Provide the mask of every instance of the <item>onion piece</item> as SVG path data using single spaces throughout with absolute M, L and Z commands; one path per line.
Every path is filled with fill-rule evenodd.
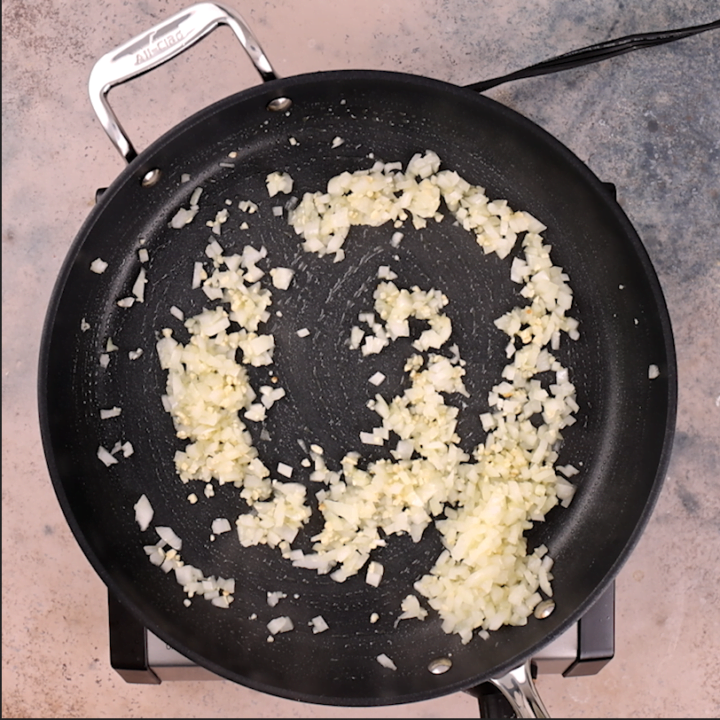
M 403 611 L 395 621 L 394 625 L 396 628 L 401 620 L 415 618 L 423 621 L 428 614 L 428 611 L 420 605 L 418 598 L 414 595 L 410 594 L 404 598 L 401 604 L 401 608 Z
M 133 285 L 131 292 L 134 295 L 138 302 L 144 302 L 145 285 L 147 281 L 145 269 L 141 267 L 135 282 Z
M 155 529 L 160 538 L 174 549 L 179 551 L 182 547 L 182 541 L 169 526 L 156 526 Z
M 397 666 L 384 652 L 376 657 L 377 662 L 382 665 L 382 666 L 395 671 L 397 670 Z
M 100 258 L 96 258 L 90 265 L 91 271 L 97 274 L 102 274 L 108 268 L 108 263 L 104 261 Z
M 267 604 L 271 607 L 275 607 L 280 600 L 287 597 L 286 593 L 279 591 L 275 591 L 273 592 L 267 592 Z
M 148 528 L 154 514 L 154 511 L 147 497 L 143 494 L 135 504 L 134 506 L 135 514 L 135 518 L 141 530 L 144 531 Z
M 193 268 L 193 273 L 191 285 L 192 289 L 199 288 L 202 280 L 207 278 L 207 274 L 205 271 L 201 262 L 195 262 Z
M 366 575 L 366 583 L 374 587 L 378 587 L 382 578 L 384 571 L 383 565 L 375 561 L 369 563 Z
M 212 521 L 212 532 L 217 535 L 227 532 L 231 530 L 231 525 L 229 521 L 225 518 L 218 518 Z
M 107 466 L 118 463 L 118 461 L 113 455 L 102 446 L 99 446 L 97 452 L 97 457 Z
M 312 618 L 309 624 L 312 626 L 313 633 L 315 634 L 323 632 L 329 629 L 328 625 L 324 618 L 320 615 Z
M 279 633 L 287 632 L 293 630 L 294 626 L 292 620 L 287 616 L 282 616 L 273 619 L 266 624 L 269 631 L 273 636 Z
M 284 290 L 288 289 L 292 280 L 295 271 L 289 268 L 279 267 L 277 268 L 273 268 L 269 271 L 274 287 Z
M 279 193 L 283 193 L 287 194 L 291 192 L 293 187 L 293 180 L 289 174 L 277 172 L 274 172 L 267 175 L 266 180 L 266 184 L 269 196 L 273 197 Z
M 289 478 L 293 475 L 293 468 L 285 463 L 280 462 L 277 466 L 277 472 L 282 475 Z

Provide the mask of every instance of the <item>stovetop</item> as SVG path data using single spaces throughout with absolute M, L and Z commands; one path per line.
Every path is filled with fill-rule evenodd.
M 156 684 L 168 681 L 201 680 L 218 680 L 222 678 L 185 657 L 149 631 L 113 596 L 108 594 L 111 665 L 127 683 Z M 615 584 L 611 584 L 579 621 L 551 643 L 540 650 L 532 659 L 533 674 L 560 674 L 566 677 L 595 675 L 614 657 L 614 620 Z

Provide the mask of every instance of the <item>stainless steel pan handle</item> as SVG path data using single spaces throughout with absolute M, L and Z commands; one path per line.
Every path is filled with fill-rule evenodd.
M 525 664 L 501 677 L 490 680 L 504 695 L 512 707 L 517 718 L 546 718 L 550 717 L 536 689 L 531 672 L 531 661 L 527 661 Z
M 478 699 L 481 718 L 551 718 L 540 697 L 532 677 L 532 660 L 528 660 L 522 665 L 499 677 L 493 678 L 477 686 L 465 690 L 471 695 Z
M 229 26 L 248 55 L 263 81 L 276 80 L 276 74 L 254 35 L 239 14 L 226 6 L 214 3 L 200 3 L 180 12 L 101 57 L 93 67 L 89 80 L 89 92 L 92 105 L 103 127 L 113 143 L 128 164 L 138 155 L 106 99 L 111 88 L 146 73 L 179 55 L 221 25 Z

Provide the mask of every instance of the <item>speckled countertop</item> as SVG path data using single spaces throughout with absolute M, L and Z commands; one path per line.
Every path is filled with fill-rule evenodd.
M 123 167 L 92 112 L 86 89 L 91 66 L 101 55 L 185 6 L 176 0 L 109 0 L 103 3 L 61 0 L 7 0 L 3 1 L 2 387 L 3 457 L 2 710 L 4 717 L 335 717 L 477 717 L 476 701 L 463 693 L 423 703 L 365 710 L 306 705 L 264 695 L 229 682 L 168 682 L 158 686 L 126 685 L 109 666 L 106 591 L 73 539 L 55 498 L 42 453 L 37 419 L 36 378 L 40 333 L 52 285 L 68 248 L 93 203 L 95 189 L 107 186 Z M 680 391 L 676 441 L 664 490 L 644 536 L 617 579 L 616 657 L 599 675 L 584 678 L 540 677 L 537 685 L 554 717 L 717 717 L 720 713 L 720 559 L 720 362 L 720 31 L 556 75 L 513 83 L 487 93 L 529 117 L 569 146 L 601 179 L 616 184 L 619 200 L 643 239 L 659 275 L 671 315 L 677 346 Z M 576 0 L 572 2 L 407 0 L 243 2 L 233 4 L 250 22 L 280 75 L 352 67 L 400 70 L 464 84 L 507 72 L 584 45 L 632 33 L 698 24 L 718 18 L 718 3 L 707 0 Z M 113 105 L 140 149 L 186 115 L 257 81 L 228 31 L 221 30 L 164 68 L 112 92 Z

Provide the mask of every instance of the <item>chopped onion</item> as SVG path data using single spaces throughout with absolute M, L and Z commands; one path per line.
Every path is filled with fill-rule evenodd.
M 374 433 L 369 433 L 362 430 L 359 435 L 360 441 L 364 444 L 382 446 L 384 443 L 384 439 L 378 435 Z
M 179 229 L 190 223 L 194 218 L 198 211 L 197 207 L 191 207 L 190 209 L 182 208 L 178 209 L 169 222 L 169 226 L 175 229 Z
M 291 192 L 293 187 L 293 180 L 288 173 L 273 172 L 268 175 L 266 179 L 266 184 L 269 196 L 273 197 L 279 193 L 283 193 L 287 194 Z
M 492 199 L 454 172 L 442 170 L 436 153 L 415 154 L 407 166 L 377 161 L 369 170 L 342 173 L 289 209 L 289 220 L 307 252 L 344 259 L 342 247 L 351 225 L 391 223 L 397 230 L 409 219 L 417 230 L 452 213 L 456 224 L 473 233 L 482 251 L 505 259 L 520 239 L 522 247 L 510 264 L 510 280 L 517 283 L 523 301 L 495 321 L 495 329 L 508 337 L 502 342 L 507 360 L 500 379 L 489 391 L 479 417 L 488 437 L 469 453 L 461 449 L 457 428 L 458 407 L 445 402 L 447 394 L 469 395 L 464 385 L 465 364 L 456 345 L 449 345 L 453 327 L 444 309 L 449 300 L 439 290 L 398 287 L 389 266 L 380 266 L 373 308 L 357 317 L 368 328 L 352 327 L 349 345 L 364 355 L 378 354 L 397 339 L 407 337 L 416 354 L 407 359 L 405 391 L 393 398 L 374 397 L 367 406 L 381 418 L 380 426 L 360 431 L 360 442 L 383 446 L 394 432 L 398 439 L 387 460 L 364 463 L 356 451 L 345 453 L 340 470 L 328 469 L 321 450 L 310 452 L 315 466 L 308 479 L 325 484 L 316 494 L 324 523 L 309 552 L 291 548 L 297 533 L 311 516 L 304 484 L 272 482 L 240 418 L 260 421 L 276 398 L 261 388 L 259 401 L 234 353 L 242 349 L 243 365 L 270 365 L 275 341 L 258 327 L 269 318 L 270 292 L 259 285 L 264 272 L 256 265 L 268 252 L 247 246 L 241 256 L 224 257 L 222 247 L 212 245 L 213 275 L 198 271 L 192 283 L 222 304 L 185 321 L 192 341 L 182 346 L 166 328 L 157 348 L 162 367 L 169 371 L 164 406 L 173 416 L 178 435 L 191 441 L 175 458 L 180 478 L 234 483 L 251 508 L 235 521 L 240 544 L 276 546 L 294 566 L 311 569 L 341 583 L 367 566 L 366 581 L 377 588 L 382 578 L 382 566 L 370 557 L 392 534 L 407 534 L 417 543 L 433 521 L 445 547 L 432 569 L 415 583 L 415 589 L 440 616 L 445 632 L 459 634 L 462 642 L 505 625 L 524 625 L 542 596 L 552 594 L 551 560 L 542 546 L 528 554 L 524 532 L 556 505 L 568 506 L 576 489 L 555 465 L 563 430 L 574 423 L 578 407 L 569 373 L 555 357 L 564 335 L 577 340 L 579 323 L 568 315 L 573 299 L 567 275 L 553 264 L 541 234 L 546 226 L 526 212 L 513 210 L 504 199 Z M 424 618 L 427 612 L 415 595 L 406 596 L 399 619 Z M 287 192 L 281 172 L 267 176 L 268 194 Z M 204 590 L 208 599 L 220 592 L 211 584 Z M 396 231 L 390 243 L 397 247 L 403 235 Z M 161 567 L 169 569 L 174 559 L 165 557 Z M 415 338 L 416 320 L 423 324 Z
M 376 657 L 377 662 L 383 666 L 392 670 L 397 670 L 397 666 L 395 664 L 386 654 L 382 653 Z
M 320 615 L 319 615 L 311 619 L 310 624 L 312 625 L 313 633 L 315 634 L 323 632 L 329 629 L 328 625 L 324 618 Z
M 132 294 L 134 295 L 138 302 L 144 302 L 144 297 L 145 285 L 147 282 L 145 270 L 144 268 L 141 268 L 139 272 L 136 280 L 132 288 Z
M 97 456 L 107 467 L 118 462 L 116 458 L 102 446 L 98 446 Z
M 249 200 L 243 200 L 239 202 L 238 207 L 241 211 L 246 212 L 250 214 L 257 212 L 258 207 L 255 203 Z
M 174 549 L 179 551 L 182 547 L 182 541 L 170 527 L 162 526 L 156 526 L 155 529 L 160 538 Z
M 287 632 L 293 630 L 294 626 L 292 620 L 286 616 L 282 616 L 277 618 L 272 619 L 267 625 L 268 630 L 273 636 L 279 633 Z
M 302 338 L 306 337 L 311 334 L 308 328 L 303 328 L 299 330 L 296 333 L 298 337 Z
M 414 595 L 410 594 L 401 602 L 401 608 L 403 611 L 398 617 L 395 622 L 395 628 L 401 620 L 415 618 L 423 621 L 428 614 L 428 611 L 420 605 L 418 598 Z
M 194 289 L 200 287 L 201 281 L 207 277 L 206 273 L 201 262 L 194 263 L 192 280 L 191 287 Z
M 269 271 L 274 287 L 284 290 L 288 289 L 292 280 L 294 273 L 293 269 L 280 267 L 278 268 L 273 268 Z
M 101 419 L 108 419 L 114 417 L 116 417 L 121 414 L 121 408 L 117 407 L 115 407 L 108 409 L 100 409 L 99 413 Z
M 281 599 L 288 597 L 284 592 L 280 591 L 276 591 L 274 592 L 267 592 L 267 602 L 270 607 L 275 607 Z
M 229 521 L 225 518 L 218 518 L 212 521 L 212 532 L 217 535 L 227 532 L 231 530 L 231 525 Z
M 97 257 L 90 265 L 91 271 L 98 274 L 102 274 L 108 267 L 108 263 Z
M 362 341 L 365 335 L 364 331 L 359 327 L 353 326 L 351 330 L 350 339 L 350 349 L 355 349 L 359 348 Z
M 285 390 L 282 388 L 275 388 L 268 386 L 261 386 L 260 390 L 261 392 L 261 402 L 265 407 L 266 409 L 270 409 L 275 402 L 285 396 Z
M 287 464 L 280 462 L 277 466 L 277 472 L 282 475 L 289 478 L 293 475 L 293 468 Z
M 223 248 L 216 240 L 212 240 L 207 246 L 205 251 L 206 256 L 212 259 L 222 256 L 223 252 Z
M 382 578 L 384 570 L 383 565 L 375 561 L 369 563 L 366 575 L 366 583 L 374 587 L 378 587 Z
M 387 377 L 382 373 L 378 371 L 371 376 L 370 375 L 369 382 L 374 385 L 379 386 Z
M 658 366 L 654 364 L 650 364 L 648 370 L 648 378 L 650 379 L 654 379 L 658 377 L 660 373 Z
M 266 416 L 266 407 L 261 403 L 256 403 L 251 405 L 249 409 L 244 413 L 244 417 L 254 422 L 260 422 L 264 420 Z
M 141 530 L 144 531 L 148 528 L 154 514 L 153 509 L 147 497 L 143 493 L 134 506 L 135 514 L 135 518 Z
M 200 197 L 203 191 L 203 187 L 196 187 L 193 192 L 190 198 L 190 204 L 191 208 L 197 206 Z

